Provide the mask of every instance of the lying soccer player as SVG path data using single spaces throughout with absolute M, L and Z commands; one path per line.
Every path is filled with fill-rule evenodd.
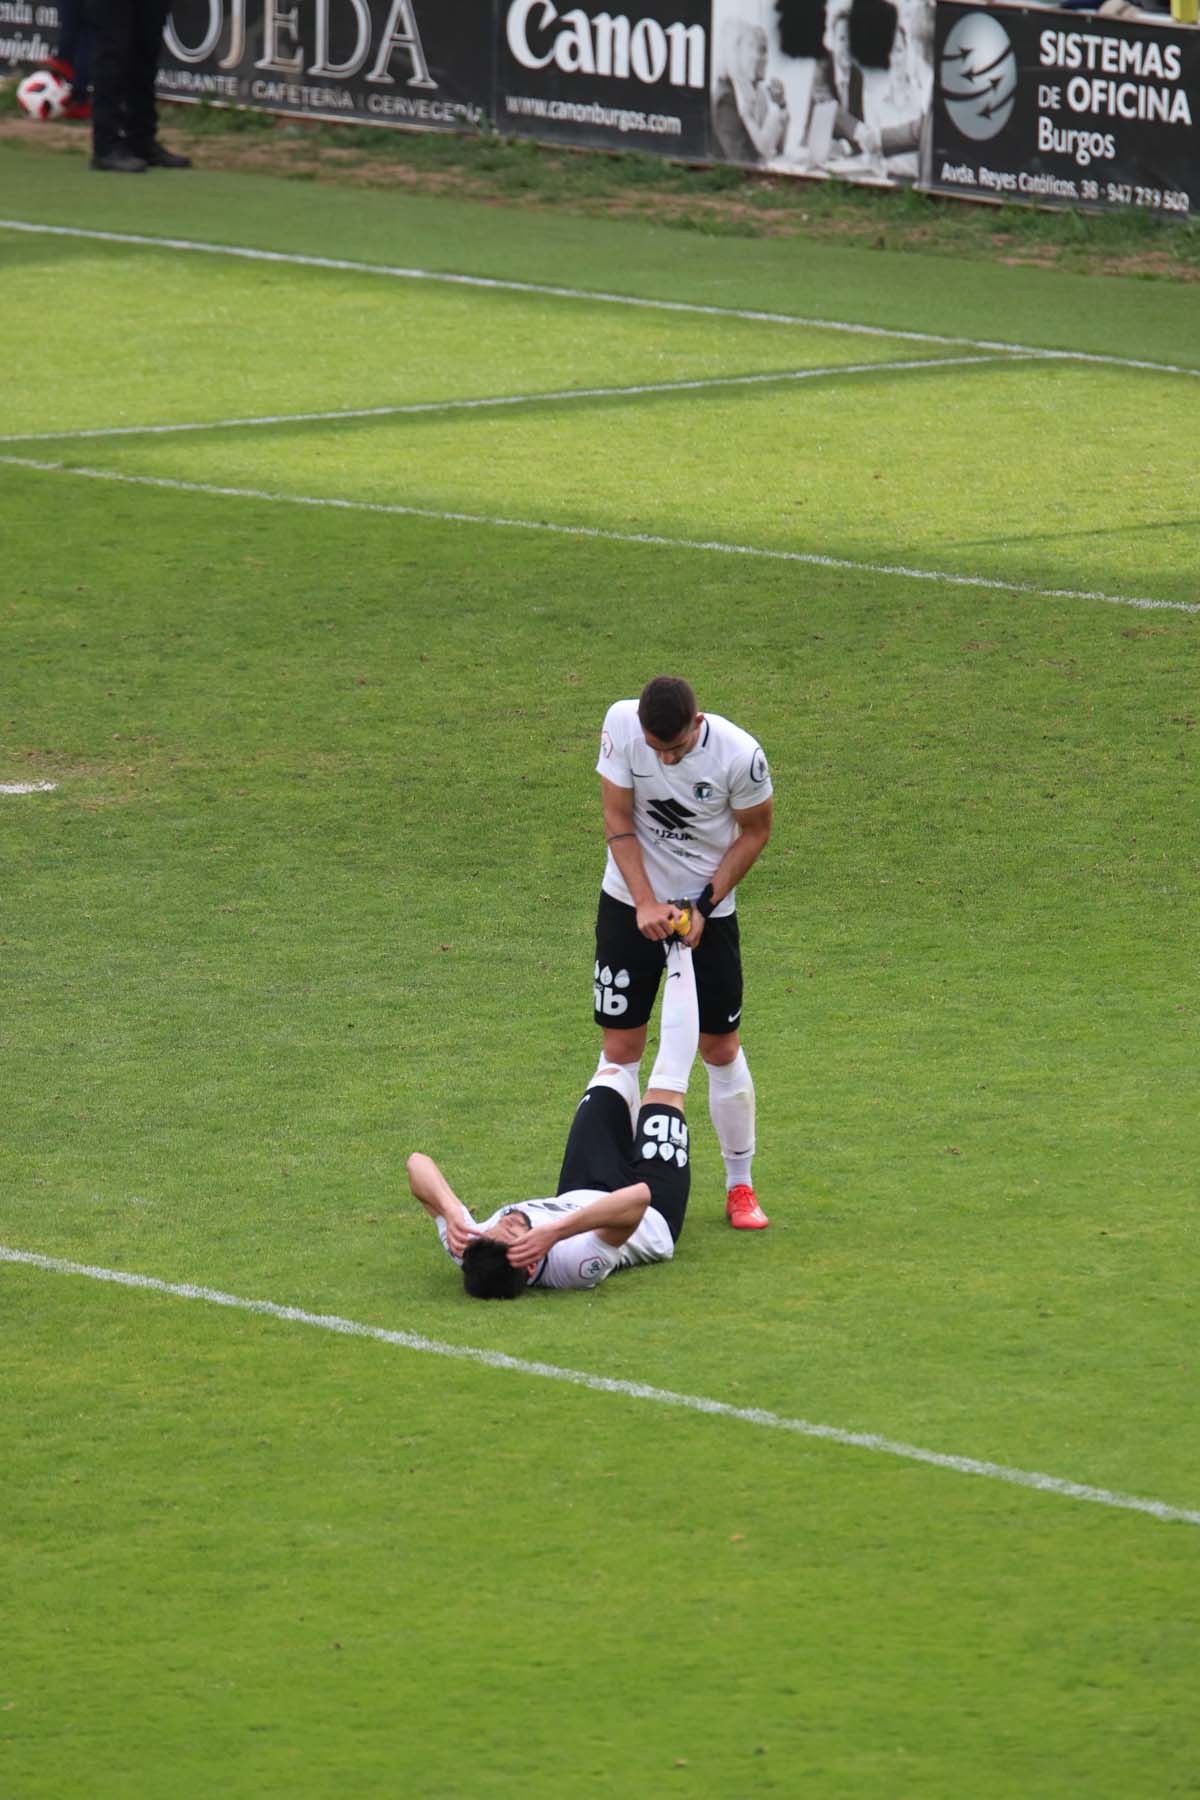
M 667 947 L 668 974 L 663 1001 L 659 1052 L 640 1109 L 633 1075 L 615 1065 L 600 1067 L 580 1102 L 570 1129 L 555 1197 L 502 1207 L 477 1224 L 431 1157 L 417 1152 L 407 1162 L 410 1190 L 436 1223 L 443 1247 L 462 1268 L 466 1293 L 478 1298 L 516 1298 L 528 1288 L 593 1288 L 619 1268 L 670 1260 L 683 1226 L 691 1183 L 684 1104 L 689 1072 L 698 1047 L 699 1019 L 691 949 L 675 941 Z

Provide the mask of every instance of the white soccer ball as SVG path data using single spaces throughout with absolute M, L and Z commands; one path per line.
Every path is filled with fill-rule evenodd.
M 69 85 L 51 70 L 39 69 L 25 77 L 19 84 L 16 91 L 18 104 L 29 117 L 42 122 L 62 118 L 71 91 Z

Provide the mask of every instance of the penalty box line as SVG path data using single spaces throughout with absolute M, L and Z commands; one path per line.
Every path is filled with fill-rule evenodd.
M 225 256 L 238 259 L 496 291 L 583 302 L 782 325 L 928 344 L 935 344 L 1200 378 L 1200 368 L 1070 349 L 1058 349 L 812 317 L 770 311 L 648 297 L 501 278 L 370 263 L 295 252 L 283 252 L 197 240 L 39 223 L 0 218 L 0 229 L 37 235 L 57 236 L 154 249 Z
M 1168 610 L 1191 614 L 1200 613 L 1200 604 L 1072 589 L 1050 589 L 994 578 L 832 557 L 821 553 L 783 550 L 732 543 L 671 538 L 655 534 L 627 533 L 605 528 L 475 514 L 392 503 L 297 495 L 77 466 L 0 453 L 0 466 L 203 496 L 428 520 L 435 522 L 529 531 L 594 541 L 750 558 L 1040 598 L 1093 602 L 1145 610 Z
M 142 1274 L 79 1263 L 0 1245 L 0 1262 L 80 1277 L 162 1295 L 207 1303 L 421 1353 L 453 1359 L 641 1401 L 754 1425 L 1078 1501 L 1149 1515 L 1161 1521 L 1200 1525 L 1200 1512 L 1100 1487 L 978 1459 L 932 1451 L 873 1433 L 850 1431 L 760 1409 L 739 1407 L 709 1398 L 516 1357 L 501 1352 L 448 1343 L 419 1334 L 376 1327 L 342 1317 L 235 1295 L 191 1283 L 173 1283 Z
M 186 433 L 414 416 L 596 399 L 633 399 L 722 389 L 789 383 L 848 375 L 922 371 L 979 366 L 1013 366 L 1032 359 L 1018 355 L 1004 356 L 990 353 L 963 357 L 944 357 L 835 365 L 640 384 L 542 391 L 511 395 L 458 398 L 343 409 L 225 418 L 215 420 L 84 428 L 55 431 L 0 434 L 0 444 L 24 444 Z

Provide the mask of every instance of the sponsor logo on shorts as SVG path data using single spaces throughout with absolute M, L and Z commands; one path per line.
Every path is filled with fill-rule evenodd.
M 614 971 L 606 964 L 602 969 L 597 959 L 594 971 L 594 1002 L 596 1011 L 612 1019 L 621 1016 L 628 1010 L 629 1000 L 624 990 L 630 986 L 630 973 L 625 969 Z
M 642 1141 L 639 1147 L 639 1153 L 643 1161 L 658 1159 L 684 1169 L 688 1161 L 688 1128 L 683 1120 L 665 1113 L 655 1113 L 641 1121 Z

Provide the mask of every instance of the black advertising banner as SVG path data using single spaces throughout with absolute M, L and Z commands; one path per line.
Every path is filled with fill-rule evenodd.
M 584 4 L 560 5 L 554 0 L 497 0 L 497 80 L 495 122 L 498 129 L 543 140 L 648 152 L 670 157 L 702 159 L 709 155 L 708 76 L 709 0 L 633 0 L 628 11 L 619 11 L 620 0 L 585 0 Z
M 0 65 L 32 66 L 47 61 L 57 47 L 60 25 L 58 5 L 52 0 L 47 5 L 35 0 L 0 0 Z
M 171 99 L 205 101 L 350 122 L 453 130 L 486 122 L 493 88 L 492 0 L 173 0 L 158 80 L 158 93 Z
M 1200 102 L 1200 32 L 1108 17 L 997 5 L 984 10 L 951 0 L 939 0 L 936 11 L 933 141 L 928 185 L 935 191 L 1054 205 L 1109 209 L 1138 208 L 1181 217 L 1200 207 L 1200 146 L 1193 115 Z

